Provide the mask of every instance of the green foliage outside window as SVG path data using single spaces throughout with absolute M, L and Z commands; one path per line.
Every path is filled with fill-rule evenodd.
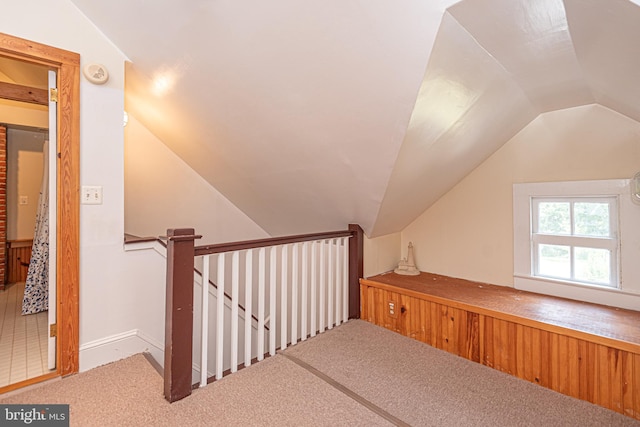
M 562 234 L 567 235 L 571 234 L 570 211 L 570 203 L 562 202 L 563 203 L 551 202 L 544 202 L 539 204 L 539 215 L 538 232 L 549 234 Z
M 586 238 L 585 242 L 588 246 L 588 239 L 613 238 L 610 225 L 610 204 L 606 202 L 595 201 L 565 200 L 559 201 L 542 201 L 538 203 L 537 233 L 544 235 L 567 236 L 576 236 L 582 238 Z M 570 245 L 542 244 L 538 248 L 538 273 L 544 276 L 572 279 L 584 282 L 603 284 L 611 284 L 611 253 L 609 249 L 603 249 L 592 247 L 577 247 Z
M 606 203 L 583 203 L 574 203 L 575 231 L 575 235 L 606 237 L 610 235 L 609 205 Z

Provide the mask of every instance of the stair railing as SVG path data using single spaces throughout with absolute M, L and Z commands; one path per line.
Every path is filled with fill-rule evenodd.
M 170 229 L 167 233 L 167 271 L 164 376 L 164 393 L 167 400 L 172 402 L 190 395 L 193 387 L 203 387 L 210 383 L 266 357 L 275 355 L 277 350 L 297 343 L 360 315 L 360 301 L 359 280 L 363 274 L 363 231 L 358 225 L 351 224 L 348 230 L 201 246 L 195 246 L 195 240 L 200 238 L 193 229 Z M 215 277 L 216 291 L 214 307 L 209 307 L 209 286 L 200 286 L 201 295 L 194 295 L 194 265 L 198 265 L 202 274 L 202 283 L 207 283 L 208 278 Z M 199 383 L 193 385 L 193 361 L 194 330 L 199 334 Z M 231 298 L 230 308 L 225 306 L 226 291 Z M 239 315 L 242 300 L 244 304 L 244 317 Z M 199 303 L 194 316 L 194 297 Z M 194 317 L 200 320 L 194 329 Z

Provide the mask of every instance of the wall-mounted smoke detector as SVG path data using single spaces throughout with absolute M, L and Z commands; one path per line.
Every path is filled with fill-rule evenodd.
M 94 84 L 100 85 L 105 83 L 108 81 L 109 75 L 106 67 L 100 64 L 93 63 L 89 63 L 83 67 L 83 73 L 86 79 L 90 82 Z

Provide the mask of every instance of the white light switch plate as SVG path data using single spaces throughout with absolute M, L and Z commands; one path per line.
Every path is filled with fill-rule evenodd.
M 81 204 L 102 204 L 102 186 L 82 186 L 81 197 Z

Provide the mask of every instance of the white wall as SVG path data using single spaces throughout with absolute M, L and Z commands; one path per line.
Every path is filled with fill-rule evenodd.
M 513 286 L 513 183 L 631 178 L 640 168 L 640 123 L 598 105 L 588 105 L 544 114 L 538 117 L 434 204 L 402 232 L 402 248 L 412 241 L 417 264 L 420 270 L 500 285 Z
M 34 234 L 35 221 L 43 175 L 43 146 L 46 136 L 46 132 L 9 128 L 7 134 L 7 240 L 32 239 Z M 19 204 L 20 197 L 27 197 L 27 204 Z
M 123 248 L 125 214 L 123 113 L 124 109 L 124 63 L 126 58 L 69 0 L 26 0 L 4 4 L 0 16 L 0 27 L 4 33 L 75 52 L 81 54 L 81 63 L 98 62 L 106 66 L 110 75 L 109 82 L 101 86 L 92 85 L 81 77 L 80 152 L 80 184 L 103 186 L 103 203 L 99 205 L 80 205 L 80 369 L 85 370 L 143 350 L 153 341 L 155 350 L 162 341 L 163 331 L 162 315 L 164 296 L 164 263 L 155 254 L 125 252 Z M 264 236 L 264 232 L 250 221 L 243 219 L 229 226 L 226 220 L 238 211 L 210 187 L 207 194 L 212 198 L 190 208 L 189 214 L 198 215 L 202 206 L 206 205 L 209 216 L 204 213 L 200 217 L 217 223 L 206 231 L 212 239 L 237 240 Z M 132 140 L 149 148 L 138 161 L 157 157 L 163 162 L 175 161 L 165 147 L 143 129 L 137 128 L 134 119 L 127 132 L 135 131 Z M 190 188 L 201 187 L 196 178 L 181 164 L 174 164 L 145 177 L 186 179 Z M 173 226 L 189 225 L 204 229 L 197 223 L 169 219 L 166 224 Z M 144 213 L 150 215 L 144 220 L 155 221 L 158 212 L 147 209 Z M 165 227 L 165 223 L 157 223 L 157 227 Z M 142 200 L 137 196 L 130 196 L 135 200 Z
M 164 314 L 165 298 L 166 260 L 160 253 L 164 253 L 164 248 L 160 248 L 158 242 L 139 245 L 142 249 L 130 244 L 127 252 L 123 251 L 121 244 L 118 253 L 106 260 L 110 268 L 102 268 L 101 273 L 114 283 L 115 292 L 100 292 L 104 307 L 92 321 L 99 321 L 102 314 L 110 315 L 112 308 L 121 314 L 118 318 L 110 317 L 110 321 L 115 323 L 116 327 L 112 328 L 107 325 L 89 339 L 82 341 L 80 349 L 80 370 L 83 371 L 143 351 L 150 352 L 158 362 L 163 363 L 164 334 L 165 320 Z M 159 252 L 152 249 L 158 246 Z M 81 322 L 88 323 L 82 317 Z
M 26 0 L 5 3 L 0 18 L 0 27 L 4 33 L 75 52 L 80 53 L 82 64 L 95 61 L 104 64 L 110 73 L 110 81 L 104 86 L 94 86 L 81 77 L 80 86 L 80 144 L 80 185 L 103 185 L 104 201 L 103 205 L 81 205 L 80 213 L 80 346 L 84 343 L 135 328 L 136 316 L 131 288 L 137 285 L 129 280 L 129 272 L 122 268 L 124 223 L 123 146 L 124 141 L 122 123 L 124 100 L 124 55 L 117 49 L 68 0 Z M 81 350 L 80 362 L 83 367 L 83 354 Z
M 365 236 L 363 245 L 364 257 L 364 278 L 368 277 L 388 271 L 392 270 L 397 266 L 401 256 L 401 233 L 395 233 L 371 239 Z
M 204 236 L 195 244 L 208 244 L 269 237 L 267 233 L 199 175 L 155 136 L 133 116 L 129 114 L 129 122 L 125 129 L 125 229 L 127 233 L 139 236 L 154 236 L 165 235 L 168 228 L 195 228 L 197 234 Z
M 28 104 L 20 102 L 2 99 L 0 99 L 0 115 L 2 123 L 13 124 L 38 128 L 48 128 L 48 107 L 32 104 Z
M 48 107 L 41 105 L 21 102 L 4 99 L 0 99 L 0 116 L 2 123 L 26 126 L 36 128 L 48 128 Z M 0 72 L 0 81 L 11 83 L 17 83 L 1 71 Z M 46 73 L 43 67 L 41 72 Z

